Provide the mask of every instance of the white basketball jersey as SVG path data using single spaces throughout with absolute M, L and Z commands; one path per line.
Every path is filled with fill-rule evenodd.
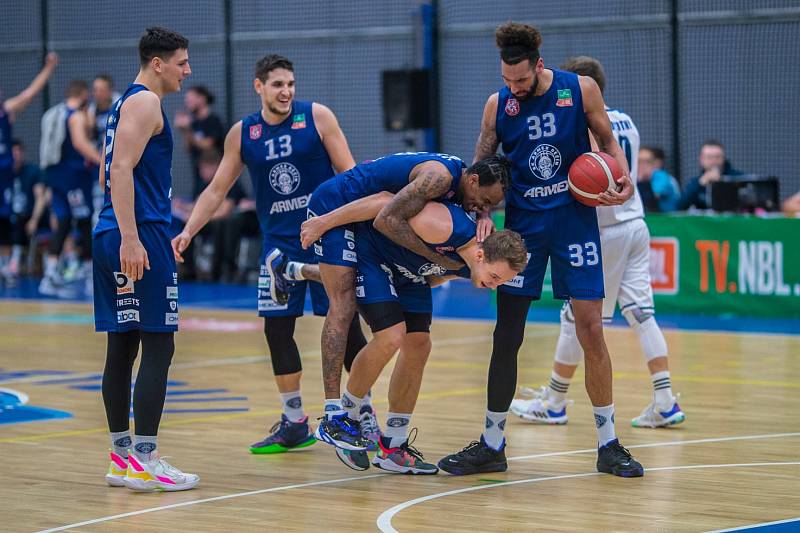
M 599 227 L 610 226 L 633 219 L 645 217 L 637 186 L 638 166 L 638 154 L 640 146 L 640 138 L 636 126 L 628 115 L 618 110 L 605 108 L 610 120 L 613 134 L 620 145 L 627 160 L 630 170 L 630 177 L 633 183 L 634 194 L 628 201 L 621 205 L 615 206 L 601 206 L 597 208 Z

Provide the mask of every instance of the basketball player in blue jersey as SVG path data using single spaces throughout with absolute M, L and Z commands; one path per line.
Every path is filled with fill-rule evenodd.
M 30 104 L 34 98 L 46 85 L 58 63 L 58 55 L 51 51 L 45 58 L 45 65 L 37 75 L 25 89 L 16 95 L 0 101 L 0 281 L 9 261 L 12 241 L 12 197 L 14 177 L 14 161 L 12 148 L 13 134 L 13 124 L 16 115 L 24 111 Z
M 182 472 L 158 456 L 157 435 L 165 398 L 169 367 L 174 353 L 174 333 L 178 327 L 178 295 L 176 267 L 170 243 L 171 202 L 173 141 L 171 128 L 161 105 L 163 96 L 180 90 L 182 81 L 191 74 L 185 37 L 164 28 L 154 27 L 146 30 L 139 42 L 140 72 L 113 107 L 108 119 L 104 143 L 105 160 L 100 177 L 104 182 L 105 199 L 94 234 L 94 294 L 96 331 L 109 333 L 102 391 L 112 441 L 111 462 L 105 479 L 110 486 L 124 486 L 137 491 L 179 491 L 193 488 L 200 481 L 197 475 Z M 129 428 L 132 368 L 140 345 L 142 356 L 133 394 L 133 413 L 136 433 L 132 439 Z
M 295 80 L 292 62 L 282 56 L 268 55 L 256 63 L 254 87 L 261 100 L 261 110 L 246 117 L 231 128 L 225 140 L 223 159 L 212 181 L 199 197 L 183 231 L 172 241 L 177 259 L 182 262 L 181 254 L 218 208 L 246 165 L 249 171 L 256 195 L 256 210 L 264 240 L 258 291 L 258 312 L 264 319 L 264 331 L 270 351 L 273 370 L 285 412 L 266 439 L 251 446 L 252 453 L 276 453 L 310 445 L 315 442 L 303 409 L 300 388 L 302 369 L 300 354 L 293 336 L 297 317 L 302 316 L 306 292 L 310 288 L 314 314 L 324 316 L 328 310 L 328 301 L 321 283 L 304 281 L 301 264 L 316 262 L 313 251 L 301 249 L 298 237 L 311 193 L 336 172 L 344 172 L 355 165 L 343 133 L 333 112 L 321 104 L 295 100 Z M 357 316 L 352 318 L 345 332 L 347 347 L 346 368 L 366 342 Z M 288 267 L 296 283 L 288 285 L 282 274 Z M 374 418 L 371 408 L 365 417 Z
M 420 388 L 425 364 L 431 351 L 430 328 L 432 315 L 431 278 L 444 279 L 457 275 L 470 278 L 477 288 L 493 288 L 511 279 L 524 268 L 527 261 L 527 251 L 521 237 L 513 231 L 505 230 L 488 236 L 481 247 L 476 241 L 476 224 L 460 206 L 447 202 L 428 202 L 421 212 L 410 219 L 409 224 L 419 239 L 430 249 L 467 265 L 456 272 L 449 270 L 393 242 L 375 229 L 370 221 L 355 224 L 355 238 L 358 243 L 358 263 L 356 279 L 357 307 L 373 332 L 372 340 L 358 353 L 341 399 L 350 419 L 355 417 L 365 394 L 369 391 L 388 362 L 400 350 L 389 385 L 389 412 L 384 433 L 379 440 L 379 449 L 372 461 L 373 466 L 395 473 L 418 474 L 437 474 L 438 467 L 425 462 L 423 456 L 409 443 L 409 426 Z M 356 455 L 351 453 L 348 461 L 337 450 L 337 454 L 347 466 L 358 470 L 369 466 L 369 461 L 356 461 Z M 351 445 L 318 430 L 318 439 L 336 446 L 353 449 Z
M 44 275 L 39 285 L 39 292 L 46 295 L 56 295 L 63 281 L 57 271 L 58 262 L 67 237 L 75 226 L 81 237 L 81 278 L 86 284 L 86 290 L 90 293 L 90 284 L 92 258 L 91 243 L 93 203 L 92 192 L 101 160 L 98 148 L 92 141 L 90 135 L 92 126 L 86 110 L 89 97 L 89 85 L 84 80 L 72 80 L 67 86 L 64 119 L 65 136 L 61 146 L 59 162 L 46 168 L 47 184 L 52 192 L 51 210 L 56 227 L 45 260 Z
M 507 160 L 494 156 L 467 168 L 459 158 L 450 155 L 423 152 L 394 154 L 360 164 L 324 183 L 314 193 L 308 207 L 309 220 L 304 223 L 301 232 L 301 243 L 306 249 L 312 244 L 319 258 L 321 278 L 330 301 L 330 308 L 323 325 L 322 338 L 323 377 L 325 392 L 325 417 L 317 432 L 338 441 L 343 440 L 355 448 L 363 448 L 363 443 L 341 403 L 340 384 L 346 341 L 347 328 L 356 311 L 355 270 L 357 259 L 357 245 L 352 224 L 340 225 L 341 221 L 327 215 L 345 204 L 385 191 L 396 194 L 375 218 L 374 226 L 395 242 L 445 268 L 458 270 L 464 263 L 429 248 L 411 229 L 408 220 L 421 211 L 427 201 L 437 199 L 453 200 L 469 211 L 486 209 L 502 201 L 509 177 L 509 164 Z M 370 220 L 374 216 L 368 215 L 357 220 Z
M 650 238 L 644 219 L 644 208 L 635 186 L 634 195 L 622 205 L 602 206 L 597 209 L 601 243 L 606 297 L 603 303 L 603 322 L 611 322 L 618 303 L 622 314 L 639 338 L 643 354 L 651 375 L 654 392 L 653 400 L 631 424 L 635 427 L 655 428 L 679 424 L 685 420 L 685 415 L 672 392 L 666 342 L 656 320 L 649 268 Z M 523 419 L 536 423 L 555 424 L 567 424 L 567 405 L 566 392 L 583 354 L 576 336 L 572 308 L 567 301 L 561 311 L 561 325 L 550 382 L 548 386 L 535 391 L 532 400 L 519 399 L 512 402 L 510 410 Z M 607 109 L 613 132 L 626 156 L 634 185 L 636 185 L 640 139 L 638 130 L 630 117 L 618 109 Z M 560 69 L 590 77 L 596 81 L 601 92 L 605 89 L 605 74 L 601 63 L 594 58 L 581 56 L 568 59 Z
M 490 96 L 485 107 L 475 159 L 494 154 L 500 144 L 513 163 L 512 180 L 506 203 L 506 227 L 519 232 L 525 240 L 531 257 L 526 269 L 518 277 L 498 289 L 498 312 L 488 379 L 488 403 L 484 431 L 479 441 L 441 460 L 438 467 L 457 475 L 506 470 L 504 429 L 509 408 L 515 392 L 517 375 L 517 355 L 523 340 L 526 317 L 532 301 L 540 298 L 548 257 L 551 263 L 554 297 L 571 301 L 575 317 L 576 333 L 585 354 L 587 391 L 593 406 L 598 438 L 598 471 L 625 477 L 643 476 L 643 468 L 619 442 L 615 435 L 611 363 L 602 330 L 603 271 L 596 209 L 578 203 L 568 190 L 567 171 L 579 154 L 590 151 L 589 130 L 593 135 L 600 149 L 614 157 L 624 172 L 619 191 L 608 190 L 598 197 L 603 205 L 621 205 L 634 194 L 624 153 L 614 137 L 600 90 L 591 78 L 553 69 L 545 69 L 539 53 L 541 35 L 534 27 L 509 21 L 496 30 L 496 41 L 501 55 L 501 71 L 506 87 Z

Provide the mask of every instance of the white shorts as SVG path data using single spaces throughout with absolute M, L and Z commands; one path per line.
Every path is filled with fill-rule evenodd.
M 611 226 L 600 228 L 600 233 L 605 289 L 605 298 L 603 304 L 603 320 L 607 321 L 612 320 L 617 302 L 621 310 L 636 304 L 640 309 L 654 313 L 654 306 L 649 267 L 650 245 L 650 236 L 649 231 L 643 219 L 639 218 Z

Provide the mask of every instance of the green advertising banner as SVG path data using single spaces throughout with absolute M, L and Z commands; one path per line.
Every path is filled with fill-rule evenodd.
M 646 220 L 651 233 L 651 260 L 650 268 L 657 309 L 667 312 L 693 312 L 707 314 L 733 314 L 742 316 L 800 318 L 800 219 L 734 216 L 649 215 Z
M 645 219 L 651 233 L 650 269 L 657 311 L 669 313 L 687 313 L 765 317 L 800 318 L 800 219 L 778 217 L 768 218 L 740 215 L 716 216 L 664 215 L 652 214 Z M 548 268 L 541 302 L 537 306 L 559 305 L 558 300 L 553 302 Z M 497 227 L 503 227 L 504 217 L 501 211 L 493 217 Z

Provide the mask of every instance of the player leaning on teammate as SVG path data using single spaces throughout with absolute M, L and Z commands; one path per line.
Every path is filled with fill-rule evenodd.
M 302 370 L 301 358 L 294 337 L 296 319 L 302 316 L 307 287 L 310 291 L 314 315 L 325 316 L 328 312 L 328 301 L 323 286 L 317 281 L 306 281 L 299 263 L 316 263 L 315 252 L 301 248 L 298 238 L 301 224 L 306 218 L 306 207 L 313 191 L 337 172 L 344 172 L 355 165 L 343 133 L 333 112 L 319 103 L 295 100 L 295 76 L 292 62 L 280 55 L 268 55 L 257 61 L 253 86 L 261 101 L 261 109 L 233 125 L 226 137 L 222 161 L 212 181 L 199 197 L 184 230 L 172 242 L 178 260 L 193 238 L 210 219 L 246 166 L 251 177 L 256 197 L 256 211 L 263 237 L 263 245 L 258 290 L 258 313 L 264 320 L 264 331 L 284 413 L 265 439 L 250 446 L 253 453 L 277 453 L 315 443 L 303 407 L 300 389 Z M 357 316 L 351 316 L 344 332 L 344 366 L 348 371 L 356 353 L 366 344 Z M 367 404 L 363 419 L 375 420 L 371 407 Z M 283 277 L 287 267 L 295 282 L 290 285 Z
M 649 269 L 649 232 L 643 219 L 644 212 L 640 196 L 636 193 L 622 205 L 599 207 L 597 211 L 599 224 L 606 297 L 603 302 L 603 321 L 611 321 L 617 303 L 621 312 L 638 337 L 650 373 L 654 391 L 653 401 L 631 422 L 634 427 L 656 428 L 682 423 L 685 416 L 672 392 L 666 342 L 656 320 Z M 539 423 L 562 424 L 567 422 L 566 406 L 568 402 L 566 395 L 570 382 L 583 356 L 583 352 L 577 338 L 572 306 L 567 301 L 561 311 L 561 327 L 549 386 L 537 390 L 531 400 L 513 400 L 511 411 L 526 420 Z M 614 134 L 626 154 L 634 184 L 637 176 L 637 158 L 640 142 L 638 130 L 630 117 L 621 111 L 606 108 Z M 595 80 L 602 93 L 605 87 L 605 76 L 602 65 L 594 58 L 582 56 L 568 59 L 561 68 Z
M 488 379 L 488 401 L 484 430 L 480 440 L 439 461 L 440 468 L 455 475 L 506 470 L 504 430 L 508 411 L 516 389 L 518 352 L 523 341 L 526 315 L 532 301 L 540 298 L 548 257 L 551 264 L 554 297 L 571 301 L 575 317 L 576 334 L 585 354 L 587 391 L 592 402 L 598 437 L 598 471 L 627 477 L 643 475 L 643 468 L 619 442 L 615 435 L 611 362 L 603 336 L 602 319 L 603 275 L 596 209 L 578 203 L 569 193 L 566 181 L 569 167 L 580 154 L 590 151 L 589 130 L 594 135 L 600 149 L 615 158 L 625 174 L 620 181 L 621 190 L 601 193 L 600 202 L 605 205 L 619 205 L 629 199 L 633 192 L 623 151 L 613 136 L 601 93 L 593 79 L 545 67 L 538 50 L 542 40 L 539 31 L 528 25 L 510 22 L 497 28 L 496 41 L 501 55 L 501 73 L 506 86 L 490 96 L 485 107 L 475 157 L 479 159 L 495 153 L 500 145 L 513 164 L 511 184 L 506 199 L 506 227 L 521 233 L 531 255 L 526 269 L 512 281 L 498 289 L 498 312 Z
M 178 329 L 177 274 L 168 231 L 171 219 L 170 193 L 172 185 L 171 168 L 173 149 L 172 132 L 160 102 L 164 96 L 180 90 L 182 81 L 191 74 L 186 38 L 167 29 L 155 27 L 148 29 L 139 41 L 140 71 L 110 112 L 104 138 L 105 160 L 99 175 L 105 188 L 105 199 L 93 237 L 95 330 L 109 333 L 102 390 L 112 443 L 111 461 L 106 479 L 110 486 L 126 486 L 134 490 L 179 491 L 193 488 L 199 482 L 199 476 L 182 472 L 158 456 L 157 434 L 166 394 L 168 371 L 174 352 L 174 332 Z M 132 367 L 141 344 L 142 357 L 133 394 L 133 413 L 136 433 L 132 439 L 129 427 Z

